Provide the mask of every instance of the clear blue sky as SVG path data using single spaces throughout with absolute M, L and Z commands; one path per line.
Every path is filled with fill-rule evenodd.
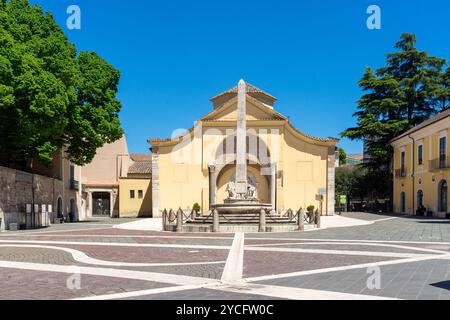
M 148 152 L 147 139 L 151 137 L 169 137 L 174 129 L 191 127 L 194 121 L 211 110 L 209 99 L 216 94 L 233 86 L 242 78 L 278 98 L 276 109 L 285 115 L 302 131 L 319 137 L 336 136 L 345 129 L 356 124 L 352 115 L 356 110 L 356 102 L 361 94 L 357 84 L 366 66 L 379 67 L 384 64 L 386 53 L 393 50 L 393 46 L 403 32 L 415 33 L 418 38 L 418 47 L 440 57 L 450 58 L 450 26 L 449 22 L 450 2 L 446 0 L 375 0 L 267 1 L 258 0 L 246 1 L 227 0 L 223 1 L 159 1 L 145 0 L 123 1 L 99 0 L 32 0 L 52 13 L 78 50 L 94 50 L 122 72 L 119 97 L 124 107 L 120 115 L 127 137 L 130 152 L 139 153 Z M 382 12 L 382 30 L 369 30 L 366 26 L 366 8 L 372 4 L 380 5 Z M 67 30 L 66 25 L 66 9 L 71 3 L 81 7 L 82 19 L 81 30 Z M 339 144 L 349 153 L 362 152 L 362 143 L 344 140 Z

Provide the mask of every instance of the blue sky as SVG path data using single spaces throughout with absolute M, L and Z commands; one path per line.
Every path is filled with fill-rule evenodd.
M 379 67 L 384 64 L 386 53 L 393 51 L 393 46 L 403 32 L 415 33 L 418 38 L 418 47 L 436 56 L 450 59 L 450 26 L 448 19 L 450 4 L 449 0 L 378 0 L 264 1 L 260 0 L 244 1 L 229 0 L 225 1 L 162 1 L 142 0 L 128 1 L 94 0 L 32 0 L 50 12 L 79 50 L 95 51 L 122 72 L 119 97 L 124 107 L 120 116 L 126 134 L 130 152 L 139 153 L 148 152 L 147 139 L 151 137 L 169 137 L 174 129 L 191 127 L 194 121 L 211 110 L 209 98 L 235 85 L 241 78 L 277 97 L 276 110 L 287 116 L 300 130 L 319 137 L 336 136 L 345 129 L 355 125 L 356 102 L 362 93 L 356 83 L 361 77 L 366 66 Z M 381 7 L 382 30 L 368 30 L 366 8 L 373 3 Z M 81 8 L 81 30 L 68 30 L 66 26 L 67 7 L 74 4 Z M 348 153 L 362 152 L 362 143 L 342 140 L 340 144 Z

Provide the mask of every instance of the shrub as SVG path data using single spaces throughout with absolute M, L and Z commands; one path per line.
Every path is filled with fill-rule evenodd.
M 192 208 L 194 211 L 199 212 L 200 212 L 201 208 L 199 204 L 198 203 L 194 203 L 193 207 Z
M 307 211 L 309 212 L 313 212 L 315 207 L 314 205 L 311 205 L 307 207 Z

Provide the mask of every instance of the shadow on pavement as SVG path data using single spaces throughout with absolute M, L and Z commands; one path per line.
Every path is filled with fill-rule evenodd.
M 443 281 L 441 282 L 440 282 L 432 284 L 430 285 L 432 286 L 443 289 L 448 290 L 450 290 L 450 281 Z

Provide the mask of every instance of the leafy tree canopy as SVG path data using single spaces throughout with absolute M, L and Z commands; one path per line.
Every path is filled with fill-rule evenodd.
M 118 116 L 121 106 L 116 96 L 121 73 L 93 52 L 82 52 L 78 54 L 74 45 L 70 43 L 60 27 L 56 24 L 51 13 L 44 13 L 39 6 L 31 6 L 27 0 L 1 0 L 0 5 L 0 164 L 4 165 L 23 166 L 27 160 L 36 159 L 49 163 L 57 150 L 66 147 L 71 161 L 79 165 L 89 163 L 95 155 L 96 149 L 120 138 L 123 134 Z
M 346 164 L 347 156 L 347 155 L 343 148 L 339 148 L 338 150 L 339 154 L 339 165 L 341 166 Z
M 447 65 L 447 60 L 430 56 L 424 51 L 420 51 L 415 47 L 416 39 L 415 35 L 404 33 L 395 46 L 399 51 L 387 55 L 386 66 L 375 70 L 367 68 L 359 84 L 364 93 L 358 103 L 358 112 L 354 113 L 357 118 L 357 127 L 347 129 L 342 135 L 351 139 L 365 140 L 365 150 L 367 158 L 363 164 L 373 174 L 379 174 L 383 176 L 389 176 L 392 152 L 389 142 L 393 138 L 450 106 L 450 68 L 445 69 Z

